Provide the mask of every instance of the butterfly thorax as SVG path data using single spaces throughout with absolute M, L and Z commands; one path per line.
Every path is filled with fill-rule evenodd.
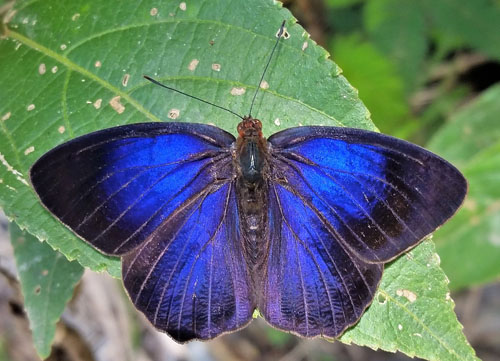
M 240 225 L 246 262 L 253 282 L 259 282 L 267 259 L 268 248 L 266 242 L 267 209 L 268 207 L 266 174 L 268 174 L 268 146 L 266 140 L 262 135 L 262 125 L 259 120 L 246 116 L 238 126 L 239 136 L 236 143 L 235 167 L 237 171 L 236 189 L 238 194 L 238 205 L 241 221 Z

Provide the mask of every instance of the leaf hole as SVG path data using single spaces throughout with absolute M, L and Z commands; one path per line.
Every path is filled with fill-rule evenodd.
M 378 300 L 379 304 L 385 304 L 387 301 L 387 299 L 385 295 L 381 293 L 378 293 L 377 298 L 377 302 Z

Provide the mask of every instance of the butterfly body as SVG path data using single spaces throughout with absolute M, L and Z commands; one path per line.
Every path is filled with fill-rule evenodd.
M 237 174 L 236 183 L 237 200 L 241 223 L 242 248 L 244 252 L 249 278 L 254 289 L 261 289 L 268 252 L 268 230 L 267 223 L 268 197 L 269 165 L 267 143 L 262 134 L 262 125 L 260 121 L 246 116 L 237 128 L 239 135 L 235 143 L 234 163 L 235 173 Z M 258 304 L 258 293 L 253 296 L 255 304 Z

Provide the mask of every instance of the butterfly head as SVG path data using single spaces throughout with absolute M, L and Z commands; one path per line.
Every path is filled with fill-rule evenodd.
M 240 137 L 243 138 L 250 138 L 257 137 L 262 138 L 262 124 L 260 120 L 252 118 L 251 116 L 245 116 L 242 121 L 238 124 L 237 130 Z

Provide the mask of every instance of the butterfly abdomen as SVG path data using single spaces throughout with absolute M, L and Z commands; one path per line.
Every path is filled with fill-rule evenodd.
M 258 276 L 264 268 L 267 261 L 267 256 L 268 252 L 265 238 L 267 219 L 267 209 L 268 205 L 267 196 L 267 186 L 265 182 L 259 182 L 255 184 L 255 187 L 251 187 L 240 180 L 237 189 L 238 209 L 240 216 L 240 229 L 243 243 L 244 257 L 246 261 L 248 270 L 253 282 L 258 282 Z

